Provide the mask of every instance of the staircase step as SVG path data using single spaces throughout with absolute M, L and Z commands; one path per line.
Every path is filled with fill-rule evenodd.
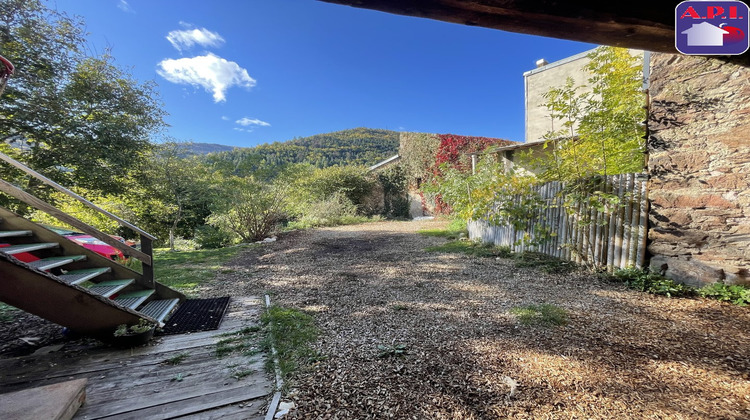
M 135 309 L 139 306 L 155 292 L 153 289 L 148 289 L 126 293 L 119 295 L 114 301 L 123 306 L 127 307 L 131 309 Z
M 138 311 L 143 314 L 155 319 L 160 323 L 161 323 L 172 310 L 179 302 L 179 299 L 176 298 L 172 299 L 154 300 L 147 303 L 143 308 Z
M 0 252 L 10 255 L 35 251 L 43 249 L 54 248 L 60 247 L 58 243 L 35 243 L 37 244 L 32 244 L 14 245 L 7 247 L 0 248 Z
M 11 237 L 27 236 L 31 236 L 33 231 L 29 230 L 16 230 L 14 231 L 0 231 L 0 238 Z
M 115 280 L 98 283 L 88 288 L 88 290 L 92 292 L 108 298 L 112 296 L 116 293 L 123 289 L 134 282 L 134 279 L 126 279 L 122 280 Z
M 71 255 L 67 256 L 51 257 L 34 261 L 26 264 L 31 266 L 40 270 L 45 271 L 57 267 L 68 264 L 72 262 L 79 261 L 83 261 L 87 258 L 83 255 Z
M 96 277 L 100 275 L 111 271 L 111 267 L 103 267 L 99 268 L 95 268 L 76 270 L 69 271 L 65 274 L 57 276 L 62 279 L 67 283 L 70 284 L 79 284 Z

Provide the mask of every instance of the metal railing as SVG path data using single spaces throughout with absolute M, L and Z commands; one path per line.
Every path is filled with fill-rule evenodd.
M 90 209 L 94 210 L 122 226 L 127 228 L 139 235 L 141 243 L 141 250 L 131 247 L 64 212 L 0 178 L 0 191 L 5 193 L 37 209 L 42 211 L 75 228 L 100 240 L 121 251 L 126 255 L 142 261 L 142 273 L 144 284 L 153 287 L 154 283 L 153 262 L 153 241 L 157 238 L 138 227 L 101 208 L 70 190 L 58 184 L 50 179 L 19 162 L 4 154 L 0 153 L 0 159 L 62 193 L 77 200 Z

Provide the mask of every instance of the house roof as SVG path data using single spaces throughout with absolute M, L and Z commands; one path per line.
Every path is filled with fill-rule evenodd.
M 511 145 L 492 147 L 488 148 L 481 152 L 484 154 L 489 153 L 495 153 L 509 151 L 525 149 L 544 144 L 548 140 L 542 140 L 536 141 L 523 143 L 519 143 Z
M 376 165 L 370 166 L 368 169 L 368 173 L 386 166 L 390 164 L 398 162 L 401 159 L 400 155 L 396 155 L 389 158 L 375 164 Z

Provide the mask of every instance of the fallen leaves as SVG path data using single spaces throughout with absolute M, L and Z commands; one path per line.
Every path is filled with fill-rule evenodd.
M 566 275 L 548 274 L 529 268 L 518 269 L 511 260 L 431 253 L 423 249 L 445 240 L 415 234 L 422 227 L 438 227 L 441 222 L 386 222 L 293 233 L 266 247 L 248 250 L 233 262 L 243 273 L 222 275 L 202 293 L 209 295 L 244 295 L 272 292 L 276 304 L 309 310 L 321 332 L 315 349 L 327 357 L 299 371 L 293 382 L 295 408 L 289 411 L 289 418 L 351 419 L 386 418 L 410 419 L 565 418 L 750 418 L 750 312 L 746 309 L 704 300 L 672 299 L 639 293 L 580 272 Z M 510 312 L 512 307 L 547 303 L 564 309 L 570 315 L 567 326 L 523 325 Z M 377 357 L 384 343 L 409 350 L 400 357 Z

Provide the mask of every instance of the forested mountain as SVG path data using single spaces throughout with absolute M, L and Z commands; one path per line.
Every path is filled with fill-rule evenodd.
M 230 151 L 236 148 L 225 145 L 209 143 L 197 143 L 189 143 L 186 148 L 188 154 L 197 155 L 203 155 L 211 153 L 216 153 Z
M 245 175 L 290 164 L 307 163 L 320 168 L 336 165 L 371 165 L 398 153 L 399 141 L 399 132 L 380 129 L 356 128 L 341 131 L 316 135 L 287 141 L 261 145 L 251 148 L 236 148 L 230 151 L 208 154 L 205 159 L 216 168 L 237 175 Z

